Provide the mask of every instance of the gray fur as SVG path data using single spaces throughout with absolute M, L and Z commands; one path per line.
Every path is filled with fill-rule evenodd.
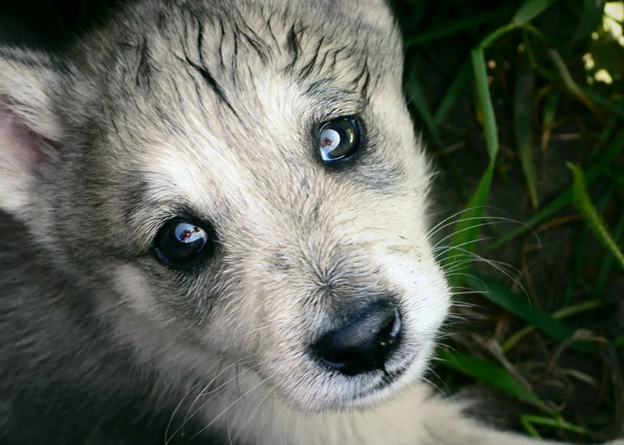
M 414 135 L 401 91 L 402 49 L 396 26 L 382 0 L 238 1 L 144 0 L 129 8 L 61 54 L 48 54 L 0 46 L 0 444 L 43 444 L 128 445 L 174 442 L 200 434 L 193 443 L 230 443 L 276 445 L 404 445 L 531 444 L 529 440 L 485 429 L 464 419 L 459 405 L 432 397 L 419 382 L 448 308 L 450 292 L 427 239 L 428 167 Z M 333 374 L 308 358 L 304 347 L 337 323 L 349 307 L 369 301 L 377 295 L 393 295 L 404 315 L 405 340 L 382 372 L 350 377 Z M 189 271 L 173 271 L 159 263 L 152 253 L 151 243 L 164 220 L 184 213 L 213 223 L 220 239 L 217 257 L 208 265 Z M 366 150 L 355 162 L 341 169 L 326 168 L 315 155 L 313 132 L 321 122 L 357 113 L 366 124 Z

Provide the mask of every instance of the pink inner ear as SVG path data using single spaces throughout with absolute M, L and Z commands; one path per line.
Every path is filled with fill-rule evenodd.
M 5 108 L 0 107 L 0 164 L 5 164 L 0 167 L 6 168 L 12 165 L 15 170 L 29 170 L 37 164 L 45 160 L 45 156 L 41 149 L 45 142 L 44 138 L 30 130 L 27 126 L 18 121 L 18 118 Z

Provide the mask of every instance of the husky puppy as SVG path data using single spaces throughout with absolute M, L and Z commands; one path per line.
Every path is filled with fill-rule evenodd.
M 447 314 L 451 294 L 428 239 L 427 198 L 430 171 L 414 134 L 401 89 L 402 49 L 397 28 L 382 0 L 144 0 L 132 5 L 62 54 L 47 54 L 9 47 L 0 49 L 0 444 L 121 445 L 191 443 L 230 443 L 256 445 L 530 445 L 533 440 L 494 431 L 466 419 L 459 404 L 433 397 L 419 379 L 426 369 L 438 331 Z

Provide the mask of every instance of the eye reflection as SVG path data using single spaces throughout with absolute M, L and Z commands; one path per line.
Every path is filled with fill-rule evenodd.
M 326 162 L 331 162 L 350 157 L 356 153 L 360 147 L 360 133 L 358 124 L 356 120 L 351 118 L 341 118 L 326 123 L 321 127 L 319 137 L 321 158 Z

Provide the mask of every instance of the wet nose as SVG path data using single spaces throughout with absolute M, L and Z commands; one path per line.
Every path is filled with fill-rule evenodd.
M 335 329 L 322 335 L 312 346 L 312 351 L 320 361 L 330 368 L 337 370 L 346 375 L 356 375 L 383 368 L 391 353 L 396 349 L 400 339 L 401 329 L 401 323 L 400 314 L 397 308 L 385 300 L 370 304 L 359 310 L 353 311 L 346 316 L 344 322 Z

